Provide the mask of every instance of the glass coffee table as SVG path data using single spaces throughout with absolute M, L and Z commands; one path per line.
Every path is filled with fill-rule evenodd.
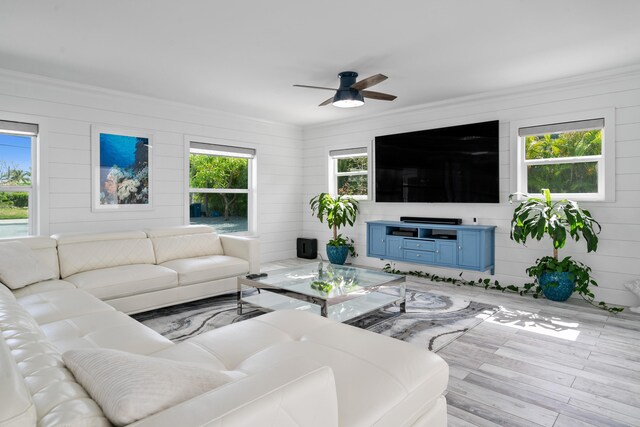
M 405 312 L 405 299 L 406 285 L 404 276 L 360 268 L 329 264 L 323 264 L 321 270 L 319 264 L 313 263 L 301 266 L 272 271 L 265 277 L 250 279 L 243 276 L 238 278 L 237 289 L 237 312 L 241 315 L 245 304 L 269 311 L 287 309 L 308 310 L 340 322 L 344 322 L 393 304 L 398 304 L 401 312 Z M 258 292 L 251 290 L 258 288 Z

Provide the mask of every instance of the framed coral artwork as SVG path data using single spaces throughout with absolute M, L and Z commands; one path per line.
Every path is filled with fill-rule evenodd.
M 152 159 L 153 135 L 142 131 L 127 129 L 98 126 L 92 126 L 91 148 L 92 188 L 92 211 L 130 210 L 152 209 Z

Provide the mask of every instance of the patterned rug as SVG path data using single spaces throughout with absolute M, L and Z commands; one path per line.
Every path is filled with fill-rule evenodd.
M 440 293 L 422 291 L 406 288 L 406 313 L 400 313 L 399 308 L 394 306 L 376 311 L 347 323 L 385 335 L 421 346 L 433 351 L 438 351 L 498 311 L 498 307 Z M 174 342 L 178 342 L 201 333 L 263 314 L 260 310 L 250 310 L 245 306 L 244 315 L 236 315 L 236 294 L 229 294 L 131 315 L 138 321 L 153 329 Z

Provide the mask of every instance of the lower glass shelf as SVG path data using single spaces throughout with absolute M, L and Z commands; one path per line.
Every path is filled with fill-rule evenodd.
M 344 322 L 387 306 L 402 300 L 402 297 L 398 295 L 387 294 L 382 292 L 373 292 L 328 307 L 328 318 L 340 322 Z M 320 306 L 315 304 L 267 291 L 263 290 L 261 292 L 248 296 L 242 298 L 242 302 L 270 310 L 277 310 L 292 309 L 308 311 L 320 315 Z

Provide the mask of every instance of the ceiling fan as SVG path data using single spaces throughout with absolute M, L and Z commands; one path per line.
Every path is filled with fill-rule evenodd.
M 364 104 L 364 98 L 389 101 L 396 99 L 396 96 L 384 93 L 366 90 L 364 90 L 381 82 L 389 78 L 382 74 L 377 74 L 356 82 L 358 73 L 351 71 L 345 71 L 338 74 L 340 81 L 339 89 L 304 85 L 294 85 L 292 86 L 306 88 L 336 91 L 335 95 L 318 105 L 323 106 L 330 104 L 330 103 L 337 107 L 348 108 L 360 106 Z

